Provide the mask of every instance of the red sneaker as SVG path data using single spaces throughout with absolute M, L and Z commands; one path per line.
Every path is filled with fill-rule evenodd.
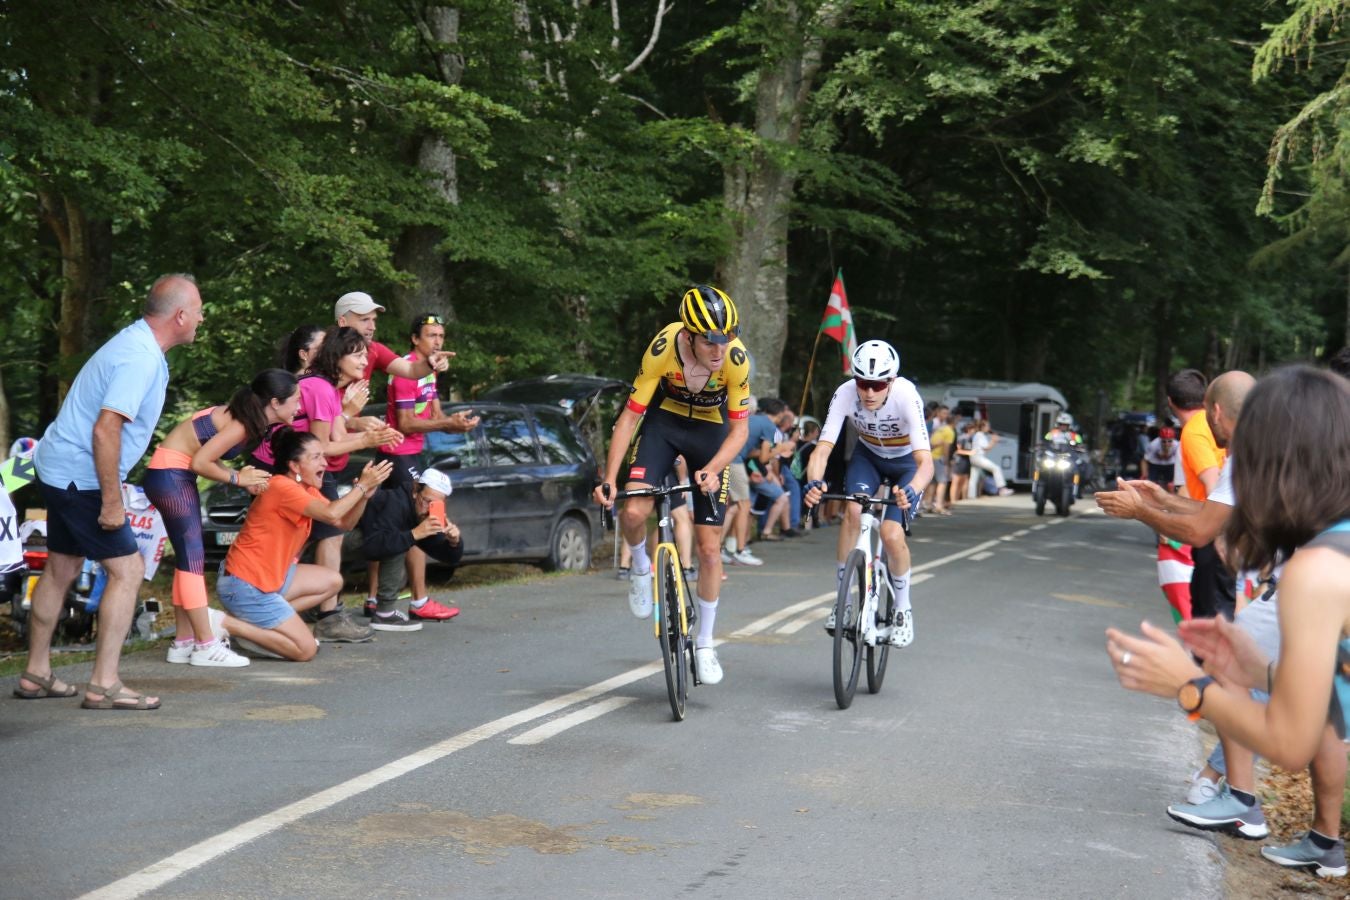
M 461 610 L 457 607 L 447 607 L 430 598 L 424 605 L 419 608 L 414 607 L 409 610 L 411 617 L 415 619 L 434 620 L 448 620 L 458 615 Z

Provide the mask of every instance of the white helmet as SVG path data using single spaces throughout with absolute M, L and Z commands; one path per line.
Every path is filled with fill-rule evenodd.
M 856 377 L 877 380 L 890 380 L 898 376 L 900 368 L 900 356 L 890 344 L 880 340 L 869 340 L 858 346 L 852 356 L 852 374 Z
M 1056 419 L 1056 425 L 1063 427 L 1071 427 L 1073 423 L 1072 416 L 1066 412 L 1061 412 Z

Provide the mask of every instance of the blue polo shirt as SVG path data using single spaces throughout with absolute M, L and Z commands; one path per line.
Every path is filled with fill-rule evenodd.
M 167 362 L 148 324 L 142 318 L 121 331 L 101 347 L 80 370 L 56 417 L 37 446 L 35 457 L 37 471 L 42 483 L 61 489 L 73 483 L 78 490 L 99 490 L 92 452 L 93 428 L 102 409 L 112 410 L 124 418 L 118 471 L 122 481 L 148 448 L 160 416 L 169 379 Z
M 748 431 L 746 444 L 742 448 L 734 462 L 745 463 L 747 459 L 751 448 L 757 449 L 764 440 L 773 445 L 777 429 L 773 421 L 769 416 L 757 413 L 748 418 Z

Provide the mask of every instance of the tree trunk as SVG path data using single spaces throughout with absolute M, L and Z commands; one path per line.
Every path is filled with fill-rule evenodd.
M 422 224 L 407 227 L 399 240 L 395 253 L 395 267 L 414 276 L 417 282 L 410 287 L 397 288 L 394 295 L 395 313 L 404 323 L 420 313 L 433 313 L 454 321 L 453 285 L 448 258 L 438 247 L 445 237 L 439 226 Z M 442 82 L 451 85 L 460 84 L 463 71 L 463 57 L 451 50 L 458 44 L 459 10 L 450 7 L 432 6 L 426 8 L 424 18 L 417 23 L 424 40 L 432 46 L 435 65 Z M 426 186 L 448 204 L 457 205 L 459 201 L 455 152 L 441 134 L 425 134 L 420 140 L 417 153 L 417 167 L 427 174 Z
M 11 419 L 11 409 L 4 386 L 3 377 L 3 367 L 0 367 L 0 461 L 7 457 L 9 448 L 12 442 Z
M 1170 374 L 1170 366 L 1172 354 L 1172 326 L 1170 322 L 1170 299 L 1161 295 L 1155 302 L 1153 315 L 1154 337 L 1153 367 L 1154 373 L 1154 390 L 1153 405 L 1160 424 L 1171 414 L 1166 395 L 1166 384 Z
M 104 296 L 110 271 L 111 227 L 106 220 L 89 220 L 75 199 L 44 191 L 38 191 L 40 218 L 55 236 L 60 250 L 62 285 L 57 326 L 57 352 L 62 368 L 57 371 L 58 403 L 63 400 L 85 349 L 97 335 L 90 318 L 93 301 Z
M 780 389 L 783 350 L 787 339 L 788 220 L 795 192 L 796 174 L 784 161 L 787 151 L 798 145 L 813 81 L 820 67 L 824 32 L 842 15 L 843 3 L 832 9 L 824 20 L 815 20 L 794 0 L 765 0 L 762 11 L 782 23 L 782 32 L 792 45 L 777 58 L 768 59 L 759 70 L 754 112 L 756 145 L 748 160 L 729 165 L 724 172 L 724 200 L 735 220 L 736 236 L 728 256 L 718 266 L 720 284 L 738 305 L 744 330 L 743 338 L 756 362 L 752 391 L 759 396 L 775 396 Z

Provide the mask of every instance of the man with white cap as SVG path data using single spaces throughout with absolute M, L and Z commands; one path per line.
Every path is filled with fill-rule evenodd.
M 448 359 L 455 354 L 447 351 L 437 351 L 426 361 L 414 361 L 401 356 L 383 344 L 374 340 L 377 314 L 385 312 L 385 308 L 379 304 L 367 292 L 353 291 L 340 296 L 335 305 L 334 312 L 337 325 L 351 327 L 364 337 L 368 346 L 368 364 L 362 379 L 368 381 L 377 370 L 387 374 L 416 380 L 433 372 L 444 372 L 448 367 Z
M 432 504 L 439 501 L 440 509 L 453 490 L 449 476 L 440 470 L 429 468 L 421 472 L 412 488 L 394 488 L 377 492 L 371 499 L 362 516 L 358 532 L 351 532 L 351 540 L 356 541 L 367 560 L 380 563 L 376 610 L 371 622 L 372 629 L 384 631 L 414 631 L 422 629 L 422 619 L 450 619 L 460 611 L 456 608 L 446 607 L 430 599 L 419 600 L 415 619 L 398 607 L 397 598 L 408 577 L 407 553 L 415 546 L 431 557 L 448 566 L 456 566 L 462 557 L 462 543 L 458 526 L 432 513 Z

